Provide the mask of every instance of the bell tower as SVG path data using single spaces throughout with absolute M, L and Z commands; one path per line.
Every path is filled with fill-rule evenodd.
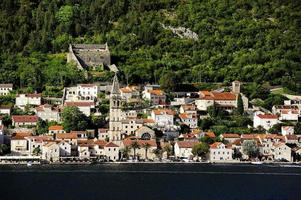
M 109 126 L 109 132 L 108 130 L 109 140 L 112 141 L 119 141 L 123 138 L 121 138 L 122 124 L 121 120 L 123 115 L 121 107 L 122 102 L 118 79 L 117 74 L 116 72 L 115 75 L 113 79 L 113 82 L 110 97 Z

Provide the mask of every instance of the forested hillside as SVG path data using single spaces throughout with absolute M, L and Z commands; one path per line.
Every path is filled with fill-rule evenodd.
M 171 73 L 175 82 L 227 82 L 236 79 L 248 82 L 262 82 L 267 81 L 274 85 L 282 84 L 292 90 L 301 92 L 301 1 L 291 0 L 245 0 L 233 1 L 213 0 L 209 1 L 191 0 L 78 0 L 1 0 L 0 5 L 0 49 L 1 55 L 0 82 L 12 82 L 18 86 L 25 87 L 29 86 L 34 88 L 46 85 L 58 86 L 82 81 L 82 74 L 76 73 L 73 66 L 69 66 L 59 53 L 66 52 L 69 43 L 101 43 L 108 42 L 112 56 L 112 60 L 122 71 L 122 76 L 132 83 L 157 82 Z M 167 26 L 188 28 L 198 35 L 198 40 L 179 37 L 170 30 L 162 27 Z

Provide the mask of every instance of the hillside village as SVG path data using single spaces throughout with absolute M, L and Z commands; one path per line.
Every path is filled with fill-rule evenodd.
M 33 161 L 38 162 L 42 161 L 51 163 L 123 161 L 158 161 L 169 162 L 173 161 L 190 162 L 198 161 L 223 162 L 258 161 L 273 162 L 292 162 L 301 160 L 301 136 L 295 133 L 295 128 L 300 129 L 299 124 L 301 104 L 301 98 L 297 96 L 283 101 L 282 105 L 275 105 L 269 110 L 257 105 L 242 92 L 243 83 L 239 81 L 233 81 L 230 85 L 213 90 L 170 92 L 164 91 L 160 85 L 120 85 L 119 80 L 119 71 L 116 66 L 110 64 L 110 53 L 107 45 L 78 45 L 70 45 L 67 57 L 68 62 L 75 62 L 79 70 L 87 70 L 105 66 L 115 74 L 112 82 L 108 84 L 96 83 L 85 83 L 64 87 L 59 98 L 35 92 L 31 93 L 20 93 L 12 83 L 0 84 L 1 105 L 0 110 L 0 161 L 4 163 Z

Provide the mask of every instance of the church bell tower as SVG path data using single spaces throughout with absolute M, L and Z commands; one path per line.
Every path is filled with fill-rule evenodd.
M 122 124 L 121 119 L 122 121 L 122 115 L 123 117 L 121 106 L 122 108 L 122 102 L 117 73 L 115 73 L 115 75 L 113 79 L 113 82 L 110 97 L 110 104 L 109 123 L 109 132 L 108 130 L 109 136 L 109 140 L 112 141 L 119 141 L 123 138 L 121 138 Z

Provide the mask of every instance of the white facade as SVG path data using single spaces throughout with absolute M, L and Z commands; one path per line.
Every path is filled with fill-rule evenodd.
M 43 106 L 37 107 L 36 109 L 36 113 L 38 117 L 45 121 L 54 121 L 59 122 L 60 120 L 59 110 L 49 105 L 45 105 Z
M 16 101 L 16 106 L 21 107 L 23 107 L 27 105 L 37 105 L 35 106 L 41 105 L 41 94 L 19 94 L 18 96 L 17 94 Z
M 77 85 L 77 95 L 83 98 L 80 99 L 84 100 L 82 99 L 89 100 L 93 100 L 97 98 L 98 93 L 99 89 L 98 91 L 98 86 L 94 84 L 81 84 Z
M 174 112 L 172 110 L 160 109 L 158 110 L 153 110 L 151 114 L 151 117 L 155 122 L 159 126 L 173 126 L 174 124 Z
M 42 146 L 42 159 L 47 160 L 53 162 L 59 161 L 60 152 L 59 145 L 55 142 L 50 142 Z
M 217 142 L 210 145 L 209 155 L 209 159 L 211 162 L 222 161 L 229 161 L 233 160 L 232 156 L 233 152 L 232 148 L 227 148 L 224 143 L 219 142 Z
M 0 107 L 0 114 L 6 115 L 4 114 L 10 115 L 11 113 L 11 108 L 9 107 Z
M 24 138 L 22 138 L 14 139 L 12 137 L 11 142 L 11 152 L 14 153 L 27 154 L 27 155 L 29 154 L 28 141 Z
M 9 94 L 11 90 L 12 92 L 13 89 L 13 84 L 0 84 L 0 96 L 5 96 Z
M 166 99 L 166 95 L 165 94 L 162 90 L 156 89 L 154 90 L 146 90 L 142 92 L 142 97 L 147 100 L 153 105 L 158 105 L 165 104 Z
M 275 160 L 279 160 L 284 159 L 288 161 L 291 161 L 291 148 L 287 146 L 287 145 L 283 143 L 278 143 L 280 144 L 275 144 L 274 147 L 274 158 Z
M 104 153 L 108 160 L 110 160 L 115 161 L 119 159 L 119 146 L 111 142 L 107 144 L 106 144 L 104 148 Z
M 134 134 L 136 130 L 143 126 L 143 120 L 141 119 L 126 119 L 128 120 L 123 120 L 122 123 L 122 132 L 128 135 Z
M 198 124 L 197 116 L 194 114 L 183 113 L 179 115 L 180 118 L 182 122 L 191 128 L 197 128 L 197 122 Z
M 183 141 L 177 141 L 174 146 L 175 156 L 178 157 L 189 158 L 193 157 L 192 150 L 193 146 L 197 144 L 199 142 Z
M 281 134 L 284 135 L 293 135 L 294 133 L 294 126 L 282 126 L 281 129 Z
M 198 110 L 203 111 L 207 111 L 208 107 L 213 106 L 214 104 L 214 100 L 200 99 L 196 99 L 195 101 L 195 105 L 196 105 Z
M 258 128 L 260 126 L 264 128 L 266 130 L 270 129 L 272 126 L 278 123 L 279 123 L 278 118 L 278 116 L 276 115 L 259 114 L 255 114 L 253 120 L 253 126 L 254 128 Z
M 59 152 L 60 157 L 66 157 L 71 156 L 72 147 L 71 144 L 70 144 L 66 141 L 63 140 L 58 143 L 59 147 L 59 151 L 60 153 Z

